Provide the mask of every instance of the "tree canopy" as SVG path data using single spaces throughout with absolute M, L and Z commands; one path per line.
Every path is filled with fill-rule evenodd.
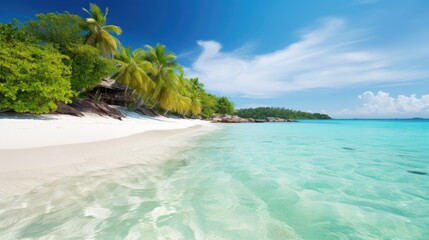
M 60 48 L 65 48 L 71 44 L 83 43 L 84 40 L 83 35 L 83 29 L 85 22 L 82 18 L 77 15 L 71 14 L 69 12 L 59 13 L 36 14 L 36 19 L 26 22 L 24 26 L 24 30 L 35 37 L 38 41 L 47 42 L 59 45 Z
M 287 119 L 331 119 L 329 115 L 317 113 L 311 113 L 305 112 L 289 109 L 277 107 L 257 107 L 259 108 L 254 108 L 238 109 L 236 112 L 237 115 L 241 117 L 246 118 L 264 119 L 268 117 L 277 117 Z

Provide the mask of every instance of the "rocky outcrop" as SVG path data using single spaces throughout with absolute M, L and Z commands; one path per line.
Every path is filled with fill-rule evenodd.
M 57 104 L 57 108 L 56 113 L 62 114 L 66 114 L 79 117 L 85 116 L 80 111 L 66 104 L 61 102 Z
M 136 110 L 136 111 L 144 115 L 146 115 L 154 117 L 161 116 L 160 114 L 153 110 L 148 108 L 142 107 L 141 107 Z
M 268 117 L 265 119 L 269 122 L 285 122 L 285 119 L 276 117 Z
M 101 116 L 107 116 L 120 120 L 125 117 L 120 111 L 114 108 L 110 107 L 107 103 L 93 100 L 85 99 L 73 99 L 73 101 L 71 105 L 70 106 L 80 111 L 84 111 L 89 112 L 100 115 Z
M 209 119 L 212 121 L 210 122 L 219 123 L 255 123 L 274 122 L 287 122 L 285 121 L 291 122 L 295 122 L 295 120 L 291 120 L 291 119 L 286 120 L 282 118 L 274 117 L 268 117 L 265 119 L 244 118 L 239 117 L 234 115 L 235 116 L 227 115 L 219 115 Z
M 234 115 L 233 116 L 225 114 L 226 115 L 219 115 L 212 118 L 210 120 L 215 123 L 254 123 L 273 122 L 285 122 L 286 120 L 281 118 L 273 117 L 268 117 L 265 119 L 244 118 Z

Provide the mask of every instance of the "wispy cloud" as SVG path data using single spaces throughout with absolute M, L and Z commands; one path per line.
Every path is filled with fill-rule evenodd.
M 276 51 L 260 55 L 253 55 L 247 52 L 239 51 L 223 52 L 221 43 L 214 41 L 197 41 L 198 45 L 202 47 L 202 52 L 194 63 L 189 67 L 190 75 L 199 77 L 205 84 L 207 88 L 224 94 L 234 94 L 242 97 L 257 98 L 267 98 L 276 97 L 289 92 L 320 88 L 341 88 L 356 85 L 379 83 L 396 83 L 419 79 L 429 76 L 429 69 L 410 63 L 415 62 L 426 56 L 428 49 L 419 48 L 413 49 L 378 50 L 362 47 L 368 40 L 370 31 L 349 29 L 345 21 L 339 18 L 326 18 L 317 27 L 302 33 L 299 41 Z
M 350 108 L 339 111 L 337 115 L 341 117 L 355 117 L 353 116 L 365 117 L 429 117 L 429 95 L 424 95 L 419 98 L 414 94 L 410 96 L 400 95 L 395 98 L 388 93 L 379 90 L 375 95 L 372 91 L 368 91 L 358 96 L 358 97 L 361 102 L 361 106 L 354 108 Z

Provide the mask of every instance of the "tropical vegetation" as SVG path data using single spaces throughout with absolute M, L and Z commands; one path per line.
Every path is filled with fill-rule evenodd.
M 257 108 L 250 108 L 240 109 L 236 110 L 236 114 L 240 117 L 246 118 L 263 119 L 270 117 L 277 117 L 287 119 L 331 119 L 330 115 L 325 114 L 315 113 L 311 113 L 305 112 L 289 109 L 277 107 L 259 107 Z
M 0 23 L 0 111 L 8 109 L 18 112 L 45 113 L 55 111 L 59 103 L 70 103 L 75 97 L 87 97 L 86 93 L 100 83 L 103 78 L 112 78 L 126 87 L 125 96 L 134 109 L 145 108 L 154 110 L 164 113 L 170 113 L 185 116 L 201 116 L 207 119 L 216 113 L 225 114 L 234 114 L 234 107 L 231 101 L 225 97 L 218 97 L 205 91 L 203 84 L 196 78 L 188 79 L 174 53 L 167 51 L 166 45 L 158 44 L 154 46 L 146 45 L 144 49 L 134 49 L 123 47 L 117 37 L 123 32 L 119 26 L 107 24 L 108 8 L 103 12 L 96 4 L 89 4 L 89 10 L 83 8 L 86 18 L 68 12 L 56 13 L 36 14 L 34 19 L 22 23 L 16 20 L 6 24 Z
M 70 67 L 63 62 L 70 60 L 67 56 L 63 55 L 53 47 L 49 45 L 39 45 L 31 42 L 31 37 L 25 33 L 19 31 L 11 25 L 0 25 L 0 109 L 12 109 L 17 112 L 45 113 L 56 109 L 56 102 L 69 102 L 73 94 L 70 81 L 71 71 Z

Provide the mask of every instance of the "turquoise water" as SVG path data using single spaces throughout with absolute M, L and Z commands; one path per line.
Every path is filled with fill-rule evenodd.
M 207 135 L 194 139 L 195 147 L 183 150 L 174 159 L 158 166 L 135 165 L 122 168 L 95 172 L 89 175 L 65 178 L 39 188 L 10 202 L 0 204 L 0 239 L 319 239 L 429 239 L 429 121 L 381 120 L 325 120 L 321 121 L 302 121 L 298 123 L 277 123 L 220 125 L 219 129 Z

